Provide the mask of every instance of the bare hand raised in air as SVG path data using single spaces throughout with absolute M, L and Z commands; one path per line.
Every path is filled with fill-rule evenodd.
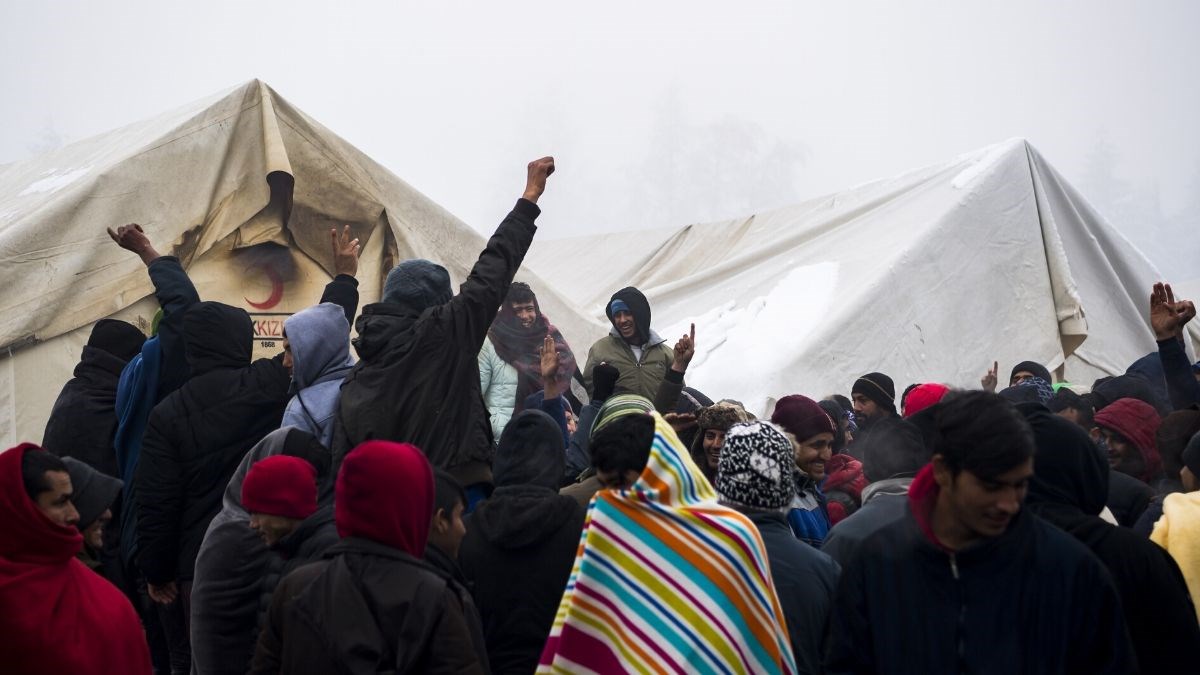
M 673 358 L 672 369 L 680 373 L 684 373 L 695 354 L 695 325 L 692 323 L 688 334 L 683 335 L 675 344 L 673 350 L 674 356 Z
M 544 339 L 540 357 L 540 364 L 543 386 L 544 398 L 549 399 L 559 396 L 562 392 L 559 388 L 558 377 L 559 361 L 554 338 L 548 333 Z
M 119 246 L 136 254 L 147 264 L 160 256 L 151 243 L 149 239 L 145 234 L 140 225 L 135 223 L 119 226 L 115 231 L 111 228 L 107 228 L 108 234 Z
M 523 196 L 526 200 L 536 203 L 545 190 L 547 179 L 555 170 L 555 158 L 547 156 L 529 163 L 527 169 L 527 184 Z
M 1196 316 L 1196 310 L 1193 302 L 1186 300 L 1176 300 L 1171 285 L 1160 282 L 1154 285 L 1150 299 L 1150 321 L 1156 340 L 1160 341 L 1180 337 L 1186 323 Z
M 331 228 L 330 232 L 334 263 L 335 274 L 345 274 L 351 276 L 356 276 L 361 249 L 358 238 L 351 239 L 351 232 L 350 225 L 346 224 L 340 236 L 336 228 Z
M 981 379 L 981 385 L 984 391 L 995 392 L 998 384 L 998 362 L 994 362 L 993 366 Z

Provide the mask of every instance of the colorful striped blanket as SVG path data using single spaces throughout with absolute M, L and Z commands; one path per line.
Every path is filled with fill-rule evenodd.
M 744 515 L 716 503 L 716 494 L 668 424 L 656 413 L 656 432 L 648 464 L 635 485 L 626 491 L 602 490 L 592 499 L 573 570 L 539 665 L 538 673 L 792 673 L 796 670 L 784 619 L 771 579 L 765 548 L 756 527 Z

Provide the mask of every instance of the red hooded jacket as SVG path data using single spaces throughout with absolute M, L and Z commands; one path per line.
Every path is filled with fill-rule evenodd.
M 21 466 L 25 452 L 39 448 L 27 442 L 0 454 L 0 534 L 0 670 L 9 675 L 44 673 L 149 675 L 152 671 L 148 647 L 137 615 L 126 597 L 111 584 L 76 559 L 83 540 L 77 529 L 58 525 L 45 516 L 24 490 Z

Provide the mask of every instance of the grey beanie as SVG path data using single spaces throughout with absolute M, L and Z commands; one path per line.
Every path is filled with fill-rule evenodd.
M 728 429 L 720 455 L 715 488 L 723 501 L 732 505 L 764 510 L 779 510 L 789 505 L 795 494 L 795 485 L 792 479 L 795 463 L 793 445 L 781 429 L 770 422 L 755 421 L 734 424 Z
M 417 312 L 448 302 L 452 296 L 450 278 L 446 269 L 440 265 L 424 259 L 409 259 L 396 266 L 388 273 L 383 290 L 383 302 L 401 304 Z

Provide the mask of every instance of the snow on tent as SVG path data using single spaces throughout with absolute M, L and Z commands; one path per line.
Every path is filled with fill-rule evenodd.
M 658 333 L 673 339 L 695 321 L 698 352 L 688 372 L 688 383 L 714 398 L 735 398 L 759 413 L 768 412 L 775 398 L 794 392 L 819 397 L 836 392 L 847 394 L 856 377 L 876 369 L 893 376 L 899 391 L 910 382 L 933 381 L 974 388 L 993 361 L 1000 361 L 1003 378 L 1014 363 L 1030 359 L 1064 371 L 1067 380 L 1087 385 L 1100 376 L 1121 373 L 1135 359 L 1157 348 L 1148 324 L 1148 298 L 1157 274 L 1149 262 L 1105 221 L 1028 143 L 1018 138 L 950 161 L 786 208 L 724 222 L 543 242 L 533 248 L 526 262 L 589 313 L 600 318 L 611 291 L 634 284 L 649 296 Z
M 333 269 L 328 229 L 348 223 L 364 246 L 358 275 L 363 304 L 377 299 L 386 271 L 397 261 L 411 257 L 427 257 L 445 265 L 456 282 L 463 280 L 486 242 L 481 236 L 381 166 L 294 107 L 261 82 L 251 82 L 161 116 L 82 141 L 29 160 L 0 167 L 0 284 L 6 290 L 0 302 L 0 441 L 39 440 L 57 392 L 68 379 L 94 322 L 107 316 L 128 320 L 146 330 L 157 307 L 142 261 L 111 243 L 105 228 L 135 222 L 141 224 L 160 253 L 178 255 L 204 298 L 246 308 L 256 323 L 256 357 L 278 353 L 283 318 L 316 302 Z M 539 292 L 542 307 L 566 333 L 596 335 L 596 323 L 578 314 L 533 275 L 522 274 Z M 496 223 L 511 205 L 497 204 Z M 516 182 L 523 167 L 515 166 Z

